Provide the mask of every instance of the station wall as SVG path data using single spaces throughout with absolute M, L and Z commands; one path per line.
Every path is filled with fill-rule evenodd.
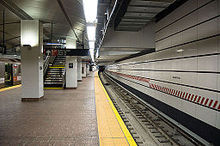
M 220 125 L 220 16 L 220 0 L 189 0 L 170 14 L 161 20 L 156 25 L 155 38 L 156 52 L 138 57 L 129 59 L 107 67 L 106 72 L 111 76 L 121 82 L 161 102 L 186 114 L 215 128 L 219 133 Z M 194 129 L 194 132 L 200 134 L 205 138 L 211 139 L 215 137 L 214 135 L 201 134 L 203 130 L 198 130 Z M 188 119 L 186 119 L 180 123 L 186 126 L 189 123 Z

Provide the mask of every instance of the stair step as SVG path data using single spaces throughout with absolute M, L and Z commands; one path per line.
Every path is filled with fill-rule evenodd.
M 44 85 L 63 85 L 63 82 L 45 82 Z

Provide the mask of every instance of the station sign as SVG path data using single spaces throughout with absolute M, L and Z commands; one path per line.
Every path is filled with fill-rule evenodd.
M 89 53 L 89 49 L 66 49 L 66 56 L 89 56 L 90 54 Z

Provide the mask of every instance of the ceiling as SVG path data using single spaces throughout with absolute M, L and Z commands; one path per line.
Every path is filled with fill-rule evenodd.
M 61 38 L 66 38 L 67 36 L 78 39 L 82 41 L 84 32 L 86 27 L 86 23 L 83 9 L 82 0 L 0 0 L 0 22 L 1 26 L 0 30 L 0 39 L 2 43 L 3 38 L 2 33 L 3 29 L 2 25 L 3 21 L 3 11 L 5 11 L 5 42 L 8 47 L 13 47 L 20 44 L 20 20 L 28 20 L 37 19 L 44 23 L 44 39 L 51 39 L 51 31 L 53 40 Z
M 111 13 L 113 6 L 115 2 L 115 0 L 98 0 L 97 18 L 96 34 L 96 42 L 99 42 L 99 40 L 102 36 L 102 32 L 104 25 L 106 22 L 107 17 L 106 12 L 109 11 L 107 12 Z M 99 44 L 96 44 L 96 48 L 98 45 Z
M 110 30 L 114 29 L 113 30 L 118 33 L 123 32 L 138 32 L 142 30 L 147 25 L 155 21 L 156 16 L 166 10 L 169 6 L 175 2 L 175 0 L 119 0 L 116 6 L 117 8 L 114 13 L 114 17 L 111 18 L 111 22 L 106 33 L 110 28 Z M 106 48 L 102 44 L 106 39 L 107 37 L 109 40 L 108 34 L 107 32 L 104 36 L 102 31 L 105 23 L 107 22 L 105 14 L 107 9 L 109 5 L 102 5 L 103 2 L 108 1 L 109 3 L 109 0 L 99 0 L 98 9 L 98 22 L 96 36 L 96 47 L 98 48 L 99 52 L 99 57 L 95 60 L 100 64 L 105 64 L 114 63 L 114 62 L 123 58 L 126 58 L 134 54 L 136 54 L 142 52 L 151 52 L 153 48 L 138 47 L 130 48 L 123 47 L 123 45 L 116 47 Z M 98 47 L 101 46 L 100 48 Z M 150 50 L 145 50 L 148 49 Z
M 138 31 L 142 28 L 149 22 L 153 20 L 155 16 L 169 6 L 174 0 L 130 0 L 130 2 L 122 8 L 119 12 L 120 13 L 124 13 L 122 17 L 116 18 L 119 19 L 117 23 L 115 23 L 115 29 L 119 31 Z

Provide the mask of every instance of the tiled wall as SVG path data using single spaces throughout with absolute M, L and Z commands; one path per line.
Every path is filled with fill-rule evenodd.
M 219 129 L 220 129 L 220 35 L 220 0 L 189 0 L 173 12 L 156 24 L 156 52 L 139 57 L 126 60 L 108 67 L 107 68 L 108 73 L 119 80 L 153 97 L 202 121 Z M 149 78 L 149 82 L 145 80 Z

